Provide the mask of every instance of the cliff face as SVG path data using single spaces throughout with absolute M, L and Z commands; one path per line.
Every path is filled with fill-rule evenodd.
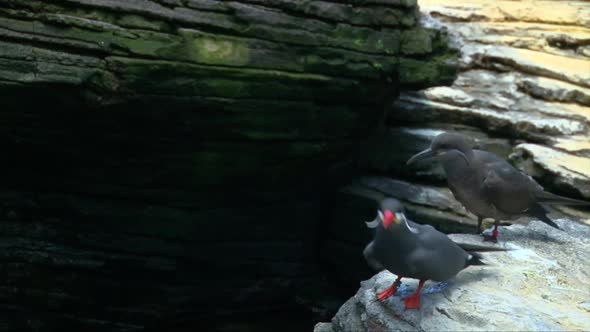
M 0 0 L 0 147 L 3 152 L 1 200 L 2 268 L 0 325 L 10 329 L 140 330 L 147 326 L 171 327 L 209 319 L 214 308 L 219 315 L 285 310 L 292 305 L 298 288 L 314 277 L 321 200 L 344 173 L 333 165 L 347 158 L 349 151 L 381 121 L 385 106 L 402 90 L 452 82 L 455 56 L 438 31 L 421 27 L 415 0 L 318 1 L 308 2 L 274 1 L 79 0 L 35 1 Z

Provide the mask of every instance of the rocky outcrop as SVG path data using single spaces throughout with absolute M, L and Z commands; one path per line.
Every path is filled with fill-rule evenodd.
M 502 246 L 511 250 L 504 252 L 492 252 L 483 254 L 487 266 L 471 267 L 461 272 L 454 279 L 442 283 L 428 282 L 421 295 L 422 307 L 417 311 L 405 311 L 402 299 L 414 292 L 417 280 L 405 279 L 397 295 L 383 302 L 376 301 L 376 293 L 388 287 L 395 279 L 395 275 L 385 271 L 361 283 L 359 291 L 343 305 L 330 323 L 318 323 L 314 332 L 369 331 L 488 331 L 535 330 L 551 331 L 556 330 L 588 330 L 590 326 L 588 295 L 590 268 L 590 228 L 566 219 L 559 219 L 558 223 L 563 231 L 552 228 L 536 220 L 527 226 L 515 225 L 508 227 L 500 227 L 500 236 L 506 241 Z M 482 241 L 478 236 L 454 235 L 454 240 L 459 242 Z
M 476 219 L 457 202 L 447 188 L 444 174 L 439 165 L 424 163 L 409 167 L 405 163 L 414 154 L 426 148 L 433 137 L 444 131 L 458 131 L 473 137 L 478 146 L 509 160 L 517 167 L 531 175 L 548 190 L 567 196 L 590 200 L 587 189 L 590 184 L 590 127 L 589 80 L 590 58 L 586 48 L 590 37 L 590 26 L 585 16 L 589 9 L 587 3 L 551 1 L 449 1 L 425 0 L 420 2 L 424 25 L 446 28 L 451 35 L 454 43 L 462 52 L 459 77 L 451 86 L 437 86 L 418 91 L 403 91 L 387 114 L 387 128 L 371 136 L 359 151 L 355 159 L 358 167 L 368 174 L 379 175 L 362 177 L 344 189 L 338 214 L 332 218 L 321 256 L 326 264 L 338 272 L 334 278 L 346 279 L 350 289 L 370 273 L 361 253 L 371 236 L 361 222 L 374 219 L 377 202 L 384 197 L 395 197 L 404 202 L 409 216 L 417 221 L 431 224 L 445 232 L 474 232 Z M 563 217 L 564 213 L 577 222 L 587 224 L 590 216 L 587 210 L 571 207 L 554 207 L 551 218 Z M 525 225 L 530 219 L 522 218 L 511 222 Z M 333 252 L 345 252 L 346 259 L 339 258 Z
M 421 10 L 426 16 L 425 21 L 434 26 L 443 25 L 449 32 L 462 52 L 460 75 L 451 86 L 430 88 L 417 92 L 403 92 L 389 113 L 389 124 L 394 127 L 410 127 L 413 131 L 406 130 L 404 141 L 411 141 L 416 137 L 430 136 L 440 130 L 454 129 L 472 134 L 479 131 L 478 137 L 491 137 L 496 142 L 502 141 L 501 155 L 509 158 L 520 168 L 526 171 L 549 190 L 574 197 L 590 200 L 590 138 L 590 56 L 588 49 L 590 38 L 589 6 L 586 2 L 540 1 L 452 1 L 424 0 L 419 2 Z M 438 175 L 433 178 L 431 172 L 416 168 L 414 172 L 400 171 L 398 166 L 381 163 L 381 169 L 396 177 L 417 176 L 420 181 L 438 179 Z

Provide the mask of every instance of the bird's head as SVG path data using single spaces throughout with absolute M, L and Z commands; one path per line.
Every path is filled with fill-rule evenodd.
M 474 145 L 473 141 L 469 138 L 463 135 L 455 133 L 446 133 L 446 132 L 438 135 L 433 139 L 429 148 L 411 157 L 407 162 L 408 165 L 420 160 L 426 160 L 431 158 L 443 156 L 452 151 L 458 152 L 458 155 L 464 159 L 469 165 L 469 161 L 467 155 L 471 153 Z
M 384 229 L 389 229 L 393 226 L 399 225 L 407 220 L 404 214 L 404 209 L 401 203 L 397 200 L 388 198 L 382 201 L 380 207 L 377 212 L 377 216 L 374 220 L 370 222 L 366 222 L 367 227 L 371 228 L 375 228 L 382 224 Z

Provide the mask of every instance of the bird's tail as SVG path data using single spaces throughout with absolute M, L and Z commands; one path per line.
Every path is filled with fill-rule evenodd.
M 565 197 L 550 193 L 550 192 L 543 191 L 535 195 L 539 203 L 552 204 L 575 205 L 583 205 L 590 206 L 590 201 L 586 201 Z
M 529 214 L 537 218 L 543 222 L 557 229 L 561 228 L 547 216 L 547 211 L 545 208 L 538 204 L 537 203 L 534 207 L 529 210 Z
M 470 256 L 467 262 L 466 261 L 466 266 L 487 265 L 482 260 L 483 258 L 479 253 L 475 252 L 469 252 Z
M 461 248 L 471 254 L 478 252 L 492 252 L 507 251 L 512 250 L 512 249 L 501 246 L 497 244 L 491 244 L 487 245 L 486 243 L 481 244 L 481 245 L 469 243 L 457 243 Z

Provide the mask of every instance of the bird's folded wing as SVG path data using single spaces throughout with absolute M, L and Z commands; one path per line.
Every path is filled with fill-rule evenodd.
M 483 182 L 481 188 L 488 202 L 501 212 L 507 214 L 518 214 L 524 212 L 534 204 L 534 192 L 538 191 L 540 186 L 527 175 L 512 167 L 508 164 L 498 164 L 490 165 L 485 169 Z
M 374 251 L 374 246 L 373 242 L 370 242 L 366 247 L 363 252 L 363 254 L 369 266 L 372 268 L 376 271 L 381 271 L 385 269 L 383 265 L 375 258 Z
M 457 259 L 455 256 L 448 257 L 438 250 L 425 249 L 424 248 L 415 250 L 406 258 L 407 264 L 412 275 L 417 276 L 425 276 L 434 280 L 438 279 L 436 276 L 449 267 L 451 262 Z M 415 277 L 419 279 L 423 277 Z

